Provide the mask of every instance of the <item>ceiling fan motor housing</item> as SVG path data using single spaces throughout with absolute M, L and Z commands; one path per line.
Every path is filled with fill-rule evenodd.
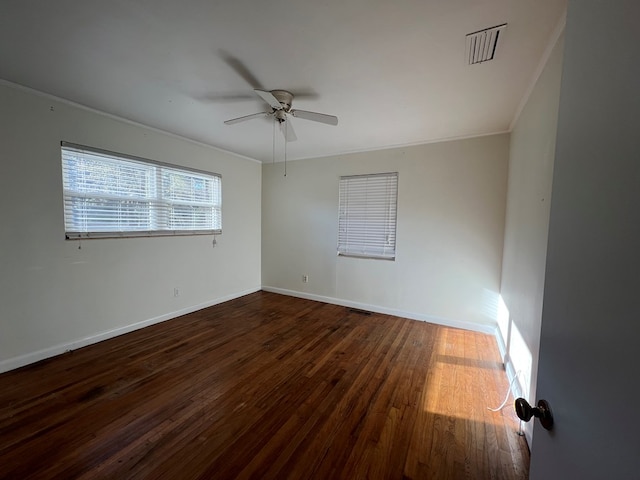
M 283 107 L 284 112 L 288 112 L 291 108 L 292 102 L 294 97 L 292 93 L 285 90 L 273 90 L 269 92 L 280 102 Z

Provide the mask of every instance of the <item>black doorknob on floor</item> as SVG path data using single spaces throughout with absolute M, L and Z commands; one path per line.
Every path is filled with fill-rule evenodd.
M 537 407 L 533 407 L 523 398 L 517 398 L 515 401 L 515 408 L 517 416 L 523 421 L 528 422 L 533 416 L 539 419 L 542 426 L 547 430 L 551 430 L 553 426 L 553 416 L 549 405 L 546 400 L 538 400 Z

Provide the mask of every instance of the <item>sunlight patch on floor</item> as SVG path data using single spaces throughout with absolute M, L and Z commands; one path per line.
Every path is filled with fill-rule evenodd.
M 427 384 L 429 389 L 438 389 L 438 395 L 425 395 L 423 409 L 433 414 L 466 419 L 470 421 L 491 424 L 503 423 L 502 412 L 490 412 L 488 408 L 494 408 L 500 405 L 508 388 L 508 381 L 502 366 L 500 357 L 492 337 L 456 329 L 446 329 L 441 332 L 434 348 L 434 367 L 428 373 Z M 499 393 L 489 386 L 497 384 Z

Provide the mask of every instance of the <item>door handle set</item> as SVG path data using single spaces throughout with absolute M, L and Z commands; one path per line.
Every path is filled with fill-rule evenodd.
M 528 422 L 533 417 L 538 418 L 543 428 L 551 430 L 553 426 L 553 416 L 549 405 L 546 400 L 539 400 L 536 407 L 532 407 L 524 398 L 517 398 L 515 401 L 515 408 L 517 416 L 523 421 Z

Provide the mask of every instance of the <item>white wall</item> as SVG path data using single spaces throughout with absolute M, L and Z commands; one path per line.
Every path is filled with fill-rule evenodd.
M 3 209 L 0 239 L 0 371 L 7 370 L 101 338 L 260 289 L 261 187 L 261 164 L 224 152 L 103 115 L 5 84 L 0 84 L 0 199 Z M 84 240 L 80 251 L 76 241 L 65 241 L 63 222 L 60 146 L 62 140 L 219 173 L 223 179 L 223 231 L 214 250 L 211 236 Z M 174 287 L 180 288 L 180 297 L 174 298 Z
M 500 319 L 499 326 L 506 353 L 505 359 L 510 376 L 518 373 L 519 394 L 534 403 L 542 311 L 543 292 L 552 180 L 564 41 L 561 37 L 557 42 L 511 134 L 506 222 L 502 271 L 501 296 L 507 311 Z M 532 423 L 526 424 L 526 431 L 531 442 Z
M 262 282 L 265 289 L 436 322 L 490 331 L 495 322 L 496 299 L 499 290 L 504 227 L 509 134 L 292 162 L 288 163 L 288 176 L 283 177 L 283 163 L 265 164 L 263 168 L 262 225 Z M 338 184 L 340 175 L 399 171 L 399 187 L 396 261 L 349 258 L 336 256 L 338 200 Z M 302 283 L 302 274 L 309 274 L 309 283 Z

